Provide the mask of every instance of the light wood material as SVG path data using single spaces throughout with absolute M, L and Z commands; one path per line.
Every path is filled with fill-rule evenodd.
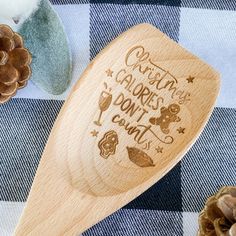
M 79 234 L 132 200 L 151 186 L 167 173 L 183 156 L 197 138 L 205 125 L 212 111 L 219 89 L 219 75 L 209 66 L 191 54 L 154 27 L 147 24 L 142 24 L 136 26 L 124 33 L 105 48 L 88 67 L 66 101 L 53 128 L 37 172 L 25 209 L 15 232 L 16 236 L 42 236 L 75 235 Z

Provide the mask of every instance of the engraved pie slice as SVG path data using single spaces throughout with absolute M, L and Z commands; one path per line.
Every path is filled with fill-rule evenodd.
M 169 171 L 183 156 L 195 141 L 204 127 L 213 109 L 219 89 L 219 74 L 208 65 L 173 41 L 153 26 L 146 24 L 142 24 L 134 27 L 120 36 L 107 46 L 93 61 L 84 72 L 67 99 L 56 121 L 41 160 L 25 209 L 15 232 L 16 236 L 37 235 L 77 235 L 120 208 L 135 198 L 155 183 Z

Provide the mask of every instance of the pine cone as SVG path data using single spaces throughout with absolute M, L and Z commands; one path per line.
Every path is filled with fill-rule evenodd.
M 208 199 L 203 210 L 200 214 L 199 219 L 199 229 L 198 236 L 236 236 L 236 187 L 223 187 L 217 194 L 213 196 Z
M 9 26 L 0 24 L 0 105 L 6 102 L 12 97 L 16 94 L 17 90 L 26 86 L 27 82 L 31 75 L 30 62 L 31 64 L 31 56 L 27 49 L 24 48 L 23 41 L 22 37 L 18 34 L 12 31 L 12 30 Z

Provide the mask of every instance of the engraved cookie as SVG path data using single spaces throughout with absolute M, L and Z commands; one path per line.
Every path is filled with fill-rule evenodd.
M 100 150 L 100 156 L 106 159 L 111 155 L 114 155 L 116 151 L 116 148 L 118 144 L 118 137 L 117 133 L 113 130 L 110 131 L 104 134 L 104 137 L 99 141 L 98 146 Z
M 159 125 L 163 133 L 168 134 L 170 130 L 169 131 L 169 127 L 170 123 L 174 122 L 178 122 L 182 119 L 176 115 L 180 112 L 180 106 L 177 104 L 172 104 L 167 107 L 169 108 L 163 107 L 161 109 L 161 116 L 159 117 L 151 117 L 149 121 L 151 124 L 155 125 Z

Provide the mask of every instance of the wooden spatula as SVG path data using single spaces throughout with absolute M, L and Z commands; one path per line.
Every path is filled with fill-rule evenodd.
M 90 64 L 74 88 L 64 105 L 53 128 L 35 177 L 34 182 L 25 209 L 15 232 L 16 236 L 46 236 L 77 235 L 128 203 L 142 193 L 167 173 L 183 156 L 195 141 L 206 123 L 212 111 L 219 89 L 219 74 L 208 65 L 184 49 L 150 24 L 142 24 L 136 26 L 124 33 L 107 46 Z

